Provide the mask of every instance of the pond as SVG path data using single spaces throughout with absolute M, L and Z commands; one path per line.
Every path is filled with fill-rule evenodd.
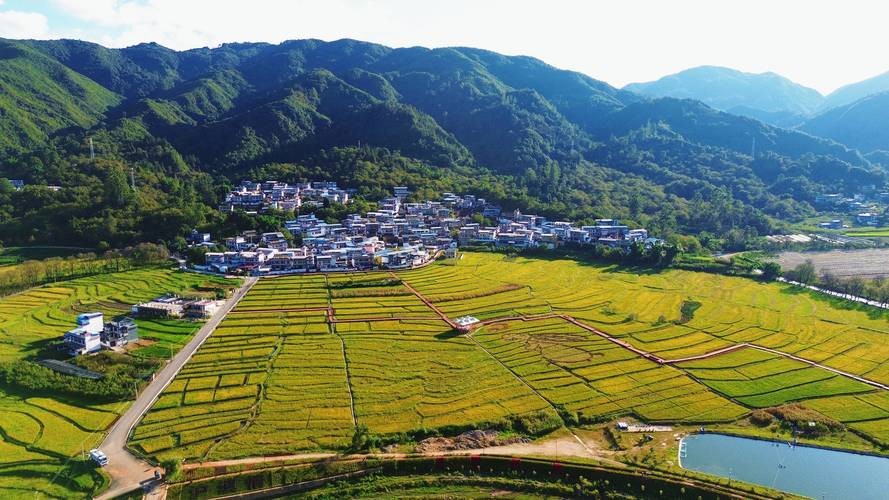
M 756 484 L 817 499 L 889 499 L 889 458 L 816 448 L 769 441 L 706 433 L 685 437 L 680 444 L 680 463 L 683 468 Z

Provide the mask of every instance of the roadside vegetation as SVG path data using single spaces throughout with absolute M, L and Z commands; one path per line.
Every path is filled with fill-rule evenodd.
M 437 457 L 406 457 L 397 459 L 363 458 L 358 457 L 311 462 L 283 462 L 250 468 L 221 466 L 215 471 L 192 469 L 186 477 L 170 486 L 166 496 L 172 500 L 210 498 L 269 488 L 293 498 L 329 499 L 340 498 L 478 498 L 491 496 L 528 499 L 545 498 L 602 498 L 623 499 L 674 498 L 728 498 L 732 496 L 755 499 L 796 497 L 764 488 L 694 477 L 682 477 L 649 470 L 644 476 L 638 468 L 618 468 L 573 461 L 553 462 L 545 459 L 466 455 Z M 218 477 L 203 477 L 204 472 L 215 473 Z

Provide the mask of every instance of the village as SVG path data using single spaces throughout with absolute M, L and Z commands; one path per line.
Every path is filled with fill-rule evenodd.
M 379 200 L 377 209 L 363 214 L 353 214 L 334 224 L 317 218 L 311 209 L 326 202 L 349 203 L 354 193 L 340 188 L 334 182 L 313 182 L 292 185 L 275 181 L 256 182 L 244 180 L 239 187 L 228 194 L 219 208 L 225 211 L 242 210 L 250 214 L 274 210 L 310 211 L 285 222 L 285 229 L 290 233 L 249 231 L 224 240 L 225 252 L 213 251 L 205 253 L 205 263 L 193 265 L 198 270 L 225 274 L 238 273 L 257 275 L 385 269 L 394 270 L 417 268 L 439 257 L 454 258 L 458 246 L 484 246 L 515 249 L 544 248 L 552 249 L 565 244 L 595 244 L 624 249 L 638 243 L 649 247 L 661 241 L 650 237 L 646 229 L 632 229 L 615 219 L 599 219 L 592 225 L 579 226 L 569 221 L 552 221 L 543 216 L 524 214 L 517 210 L 505 212 L 498 206 L 476 196 L 445 193 L 439 201 L 407 202 L 410 192 L 405 186 L 394 187 L 392 196 Z M 194 230 L 188 239 L 191 246 L 217 247 L 210 234 Z M 294 246 L 288 236 L 302 243 Z

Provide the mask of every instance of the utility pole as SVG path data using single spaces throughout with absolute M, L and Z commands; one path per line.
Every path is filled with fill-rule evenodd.
M 131 179 L 131 187 L 133 191 L 136 191 L 135 178 L 134 172 L 134 168 L 132 165 L 130 169 Z
M 90 155 L 91 162 L 95 160 L 95 156 L 93 140 L 91 136 L 89 139 Z

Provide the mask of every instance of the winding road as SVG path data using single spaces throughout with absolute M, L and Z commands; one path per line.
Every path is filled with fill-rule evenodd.
M 99 448 L 109 457 L 109 465 L 104 468 L 111 477 L 111 486 L 100 495 L 96 499 L 110 499 L 138 488 L 153 481 L 155 471 L 163 472 L 161 468 L 155 467 L 131 454 L 126 447 L 126 443 L 132 430 L 182 368 L 231 310 L 258 280 L 254 277 L 246 279 L 244 283 L 198 331 L 192 339 L 162 368 L 129 408 L 115 423 Z

